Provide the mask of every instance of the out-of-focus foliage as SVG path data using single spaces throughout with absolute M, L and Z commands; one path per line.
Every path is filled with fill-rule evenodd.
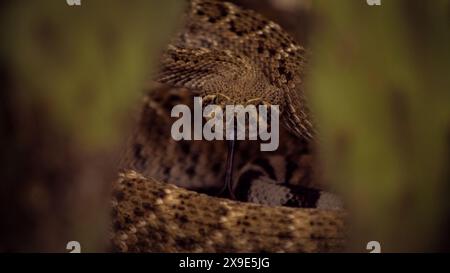
M 126 127 L 127 110 L 136 105 L 146 77 L 150 77 L 151 67 L 157 64 L 159 54 L 179 20 L 184 2 L 176 0 L 160 1 L 135 0 L 127 1 L 81 1 L 81 6 L 70 6 L 63 0 L 35 1 L 2 1 L 0 12 L 1 41 L 0 50 L 0 81 L 2 85 L 1 106 L 0 140 L 3 148 L 0 160 L 0 231 L 0 251 L 65 251 L 67 241 L 75 240 L 81 243 L 83 252 L 105 250 L 108 233 L 110 196 L 109 188 L 116 175 L 113 159 L 117 158 L 116 145 L 127 133 Z
M 116 120 L 122 118 L 125 110 L 129 109 L 130 103 L 137 98 L 144 77 L 149 75 L 151 65 L 155 63 L 156 51 L 162 48 L 178 19 L 183 1 L 81 1 L 81 6 L 70 6 L 63 0 L 51 0 L 49 1 L 16 1 L 7 5 L 8 9 L 4 14 L 2 25 L 5 31 L 2 46 L 7 58 L 14 69 L 20 85 L 22 103 L 33 103 L 37 101 L 43 104 L 62 132 L 69 135 L 78 137 L 84 145 L 110 145 L 112 140 L 116 140 L 121 128 L 116 125 Z
M 313 44 L 313 68 L 310 74 L 310 94 L 321 133 L 321 153 L 326 169 L 327 177 L 345 198 L 353 221 L 350 233 L 353 238 L 352 251 L 365 251 L 365 242 L 375 240 L 381 243 L 382 251 L 423 251 L 439 249 L 442 236 L 448 231 L 443 229 L 448 214 L 448 182 L 450 123 L 450 1 L 432 1 L 382 0 L 382 6 L 368 6 L 364 0 L 344 1 L 320 1 L 314 2 L 318 27 Z

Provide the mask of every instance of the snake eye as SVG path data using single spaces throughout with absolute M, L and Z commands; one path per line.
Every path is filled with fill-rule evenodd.
M 271 105 L 271 104 L 265 101 L 261 101 L 260 105 L 263 105 L 269 108 Z
M 252 98 L 254 99 L 250 99 L 246 101 L 246 104 L 249 105 L 253 105 L 257 107 L 262 103 L 262 99 L 258 98 Z
M 217 96 L 215 95 L 207 95 L 202 97 L 202 106 L 204 107 L 208 105 L 215 104 L 216 104 L 217 98 Z

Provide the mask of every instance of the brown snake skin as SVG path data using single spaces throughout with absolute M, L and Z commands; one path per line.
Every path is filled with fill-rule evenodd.
M 276 24 L 251 11 L 241 9 L 227 2 L 201 1 L 190 1 L 184 28 L 163 56 L 161 73 L 157 77 L 158 81 L 181 88 L 155 84 L 149 86 L 135 130 L 131 136 L 121 164 L 122 172 L 114 188 L 112 242 L 115 251 L 150 252 L 322 252 L 341 250 L 345 241 L 344 228 L 344 213 L 339 210 L 328 210 L 341 207 L 333 196 L 322 202 L 323 193 L 309 188 L 322 188 L 312 171 L 313 159 L 309 142 L 315 134 L 301 88 L 306 51 Z M 245 103 L 256 98 L 260 103 L 280 105 L 286 130 L 280 127 L 280 146 L 277 151 L 261 154 L 258 143 L 250 141 L 240 142 L 234 175 L 235 187 L 241 195 L 239 200 L 259 203 L 267 205 L 245 203 L 204 195 L 189 190 L 212 193 L 222 186 L 225 174 L 226 145 L 220 141 L 174 141 L 170 135 L 170 127 L 174 120 L 170 115 L 170 108 L 181 103 L 191 106 L 193 94 L 216 96 L 219 104 Z M 325 209 L 303 209 L 282 207 L 277 205 L 297 207 L 321 207 Z

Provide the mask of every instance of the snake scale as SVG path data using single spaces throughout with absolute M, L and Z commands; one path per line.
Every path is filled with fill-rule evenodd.
M 342 249 L 345 240 L 344 229 L 344 212 L 339 209 L 342 205 L 336 196 L 316 189 L 321 187 L 314 173 L 313 141 L 315 133 L 302 89 L 307 53 L 278 25 L 251 10 L 242 9 L 228 2 L 192 0 L 189 4 L 184 27 L 174 39 L 162 57 L 161 69 L 155 80 L 165 84 L 150 83 L 142 104 L 141 110 L 121 163 L 121 174 L 114 186 L 112 244 L 116 251 L 151 252 L 301 252 L 336 251 Z M 275 152 L 261 153 L 255 141 L 241 141 L 237 153 L 233 188 L 237 193 L 238 201 L 206 195 L 220 188 L 225 176 L 226 145 L 220 141 L 174 141 L 170 135 L 170 128 L 174 120 L 170 115 L 170 109 L 179 104 L 192 105 L 193 95 L 211 98 L 218 104 L 256 103 L 280 106 L 284 128 L 280 128 L 280 146 Z

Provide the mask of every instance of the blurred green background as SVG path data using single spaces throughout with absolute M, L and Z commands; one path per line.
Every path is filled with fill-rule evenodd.
M 81 1 L 82 6 L 70 6 L 63 0 L 24 1 L 1 1 L 1 51 L 0 55 L 2 87 L 2 140 L 0 208 L 0 251 L 65 251 L 67 241 L 77 240 L 83 245 L 82 252 L 107 250 L 109 215 L 109 189 L 117 174 L 118 151 L 129 127 L 131 110 L 138 104 L 144 81 L 150 77 L 152 68 L 179 20 L 183 2 L 175 0 L 163 1 L 134 0 L 128 1 Z
M 382 1 L 382 5 L 370 7 L 363 1 L 323 1 L 315 1 L 319 28 L 314 32 L 312 46 L 314 56 L 309 90 L 322 137 L 320 148 L 328 178 L 344 197 L 350 209 L 352 250 L 362 249 L 362 242 L 379 241 L 384 251 L 434 251 L 448 247 L 449 184 L 450 106 L 450 1 Z

